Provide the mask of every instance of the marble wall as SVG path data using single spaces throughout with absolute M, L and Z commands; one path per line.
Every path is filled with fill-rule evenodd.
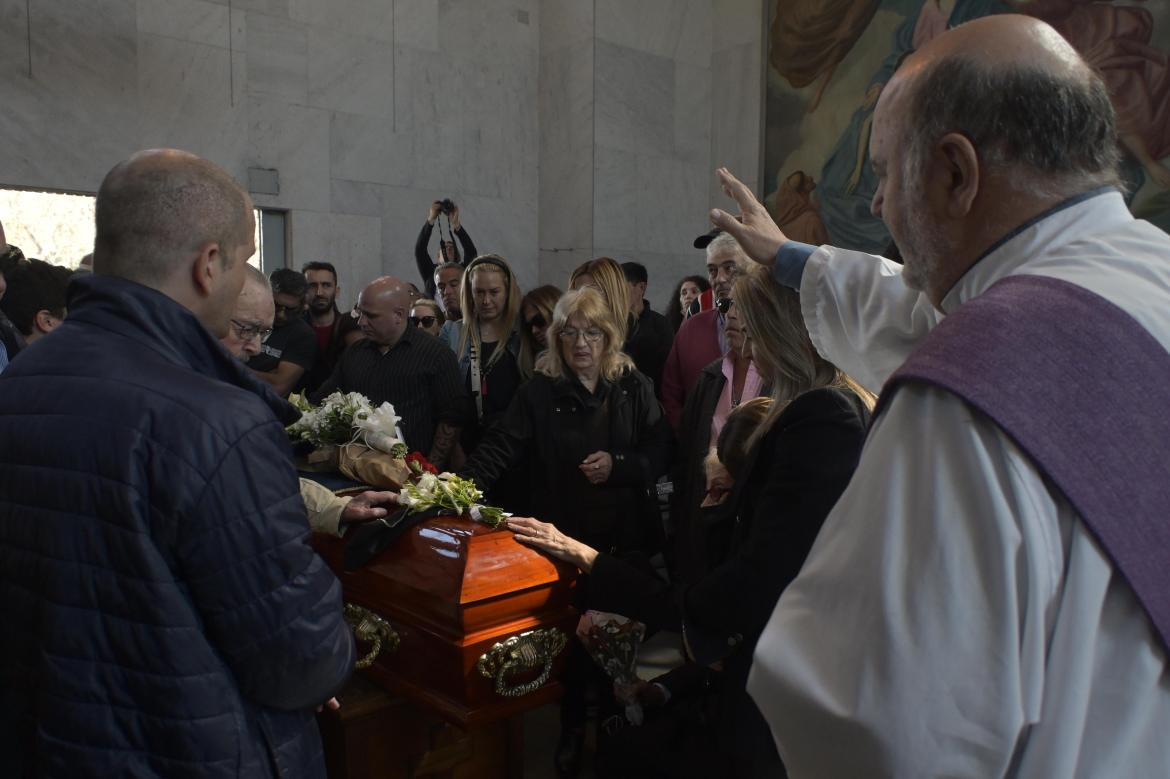
M 660 308 L 667 281 L 702 264 L 689 242 L 704 227 L 706 208 L 715 201 L 711 170 L 726 161 L 754 181 L 759 164 L 759 93 L 762 29 L 761 0 L 404 0 L 36 0 L 0 0 L 0 185 L 94 192 L 107 169 L 136 149 L 155 146 L 183 147 L 220 163 L 242 181 L 252 166 L 279 171 L 280 194 L 254 196 L 258 205 L 289 211 L 291 264 L 326 258 L 339 266 L 346 302 L 372 276 L 390 272 L 414 280 L 413 242 L 431 200 L 448 195 L 461 204 L 465 224 L 481 251 L 496 251 L 511 259 L 524 286 L 545 280 L 563 285 L 568 269 L 599 253 L 643 261 L 651 268 L 654 306 Z
M 704 255 L 692 247 L 693 238 L 708 229 L 707 212 L 712 205 L 729 205 L 715 184 L 714 168 L 727 164 L 756 189 L 759 182 L 763 19 L 762 0 L 645 0 L 635 3 L 607 0 L 585 3 L 572 0 L 541 0 L 540 81 L 541 162 L 540 185 L 540 281 L 564 286 L 570 270 L 582 261 L 598 255 L 642 262 L 650 273 L 649 297 L 654 307 L 661 311 L 675 282 L 684 275 L 703 272 Z

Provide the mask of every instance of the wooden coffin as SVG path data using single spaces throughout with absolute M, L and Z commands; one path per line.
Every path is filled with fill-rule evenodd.
M 365 608 L 387 621 L 399 637 L 396 651 L 382 651 L 362 673 L 391 693 L 400 694 L 463 728 L 476 727 L 550 702 L 562 694 L 558 676 L 578 620 L 572 605 L 577 570 L 515 542 L 512 533 L 456 517 L 437 517 L 415 526 L 360 571 L 345 573 L 342 563 L 345 540 L 316 535 L 313 544 L 341 580 L 346 605 Z M 359 642 L 359 654 L 370 648 Z

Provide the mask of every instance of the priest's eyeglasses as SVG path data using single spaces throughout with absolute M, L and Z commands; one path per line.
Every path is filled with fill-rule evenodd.
M 726 315 L 730 308 L 734 305 L 734 301 L 730 298 L 720 298 L 715 301 L 715 307 L 720 314 Z
M 232 318 L 230 322 L 238 338 L 242 340 L 250 340 L 258 337 L 261 341 L 265 341 L 273 332 L 272 328 L 265 328 L 258 324 L 244 323 Z

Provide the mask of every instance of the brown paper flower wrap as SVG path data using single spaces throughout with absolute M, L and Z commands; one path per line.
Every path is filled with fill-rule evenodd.
M 359 444 L 351 444 L 346 446 L 334 447 L 337 453 L 337 471 L 349 479 L 381 489 L 397 491 L 406 483 L 411 475 L 411 471 L 403 458 L 384 453 Z

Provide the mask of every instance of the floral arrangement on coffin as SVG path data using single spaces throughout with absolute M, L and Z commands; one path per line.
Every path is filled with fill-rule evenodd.
M 398 503 L 408 508 L 408 513 L 416 513 L 435 508 L 457 515 L 467 515 L 472 519 L 493 528 L 498 528 L 509 514 L 496 507 L 480 504 L 483 495 L 474 482 L 449 472 L 440 472 L 418 452 L 413 452 L 406 456 L 405 460 L 413 475 L 407 483 L 403 484 L 399 492 Z
M 320 405 L 314 406 L 301 394 L 290 395 L 290 401 L 301 413 L 301 418 L 285 429 L 294 441 L 305 441 L 319 448 L 333 446 L 342 447 L 361 442 L 367 446 L 397 458 L 403 458 L 408 451 L 398 427 L 400 420 L 391 404 L 386 402 L 375 408 L 366 396 L 356 392 L 345 393 L 335 392 L 325 398 Z

